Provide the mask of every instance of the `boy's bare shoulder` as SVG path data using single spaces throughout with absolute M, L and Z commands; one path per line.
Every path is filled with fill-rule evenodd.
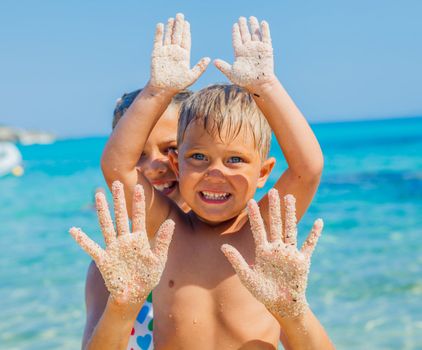
M 186 232 L 186 230 L 193 231 L 194 231 L 195 227 L 191 217 L 191 212 L 184 212 L 177 204 L 170 200 L 169 201 L 169 213 L 168 218 L 174 221 L 175 223 L 175 230 L 176 232 L 182 229 Z

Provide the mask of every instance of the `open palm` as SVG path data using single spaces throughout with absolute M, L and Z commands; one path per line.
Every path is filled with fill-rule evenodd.
M 322 230 L 323 224 L 321 219 L 316 220 L 311 232 L 300 250 L 297 249 L 297 235 L 295 205 L 295 198 L 291 195 L 285 196 L 285 217 L 284 230 L 282 225 L 279 193 L 273 188 L 268 194 L 270 211 L 270 234 L 268 239 L 264 224 L 257 203 L 252 199 L 248 204 L 248 214 L 256 247 L 254 264 L 251 268 L 235 248 L 227 244 L 222 246 L 222 250 L 234 268 L 241 281 L 250 292 L 272 312 L 282 317 L 294 317 L 304 313 L 307 307 L 306 295 L 305 295 L 311 258 L 312 254 Z
M 268 22 L 262 21 L 260 25 L 256 17 L 251 16 L 249 21 L 250 30 L 244 17 L 240 17 L 238 23 L 233 24 L 232 35 L 232 40 L 235 56 L 235 60 L 233 66 L 222 60 L 218 59 L 214 62 L 217 68 L 221 70 L 229 79 L 232 83 L 245 87 L 249 87 L 255 84 L 261 84 L 272 78 L 274 73 L 273 62 L 273 51 Z
M 176 19 L 170 18 L 166 26 L 166 30 L 164 34 L 164 25 L 161 23 L 157 24 L 152 55 L 151 70 L 151 85 L 156 87 L 177 89 L 178 90 L 184 89 L 194 83 L 205 70 L 210 61 L 207 57 L 200 60 L 198 64 L 191 69 L 190 64 L 191 36 L 189 22 L 185 20 L 183 14 L 177 14 Z
M 166 263 L 168 249 L 174 229 L 174 221 L 168 220 L 163 223 L 156 235 L 153 247 L 150 246 L 145 228 L 145 200 L 142 186 L 138 185 L 135 188 L 133 202 L 133 232 L 130 231 L 123 188 L 122 184 L 116 180 L 112 186 L 117 233 L 114 228 L 107 202 L 103 193 L 96 193 L 96 204 L 99 221 L 106 245 L 105 251 L 78 228 L 71 228 L 70 233 L 78 244 L 91 256 L 96 263 L 102 275 L 108 290 L 117 303 L 141 303 L 158 283 L 160 279 Z

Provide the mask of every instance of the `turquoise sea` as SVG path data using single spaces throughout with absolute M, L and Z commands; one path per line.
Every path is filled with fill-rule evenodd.
M 322 146 L 325 157 L 325 170 L 317 196 L 300 225 L 300 240 L 304 239 L 314 219 L 321 216 L 325 221 L 325 230 L 314 255 L 308 290 L 308 301 L 339 349 L 422 349 L 422 118 L 376 121 L 315 124 L 313 128 Z M 84 322 L 84 280 L 89 258 L 75 243 L 68 233 L 68 228 L 74 225 L 81 226 L 98 241 L 102 242 L 92 205 L 94 189 L 104 185 L 98 162 L 107 138 L 64 139 L 51 145 L 20 146 L 25 166 L 25 175 L 19 178 L 5 177 L 0 180 L 0 349 L 79 349 Z M 275 146 L 271 153 L 280 160 L 268 186 L 278 177 L 284 166 L 280 150 Z

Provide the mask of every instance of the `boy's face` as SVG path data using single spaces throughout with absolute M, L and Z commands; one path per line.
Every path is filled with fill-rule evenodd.
M 246 207 L 247 201 L 253 197 L 257 187 L 263 186 L 276 161 L 272 158 L 262 162 L 249 131 L 242 131 L 233 140 L 209 134 L 200 123 L 194 122 L 187 127 L 182 143 L 179 147 L 178 156 L 171 155 L 170 159 L 174 170 L 178 176 L 181 195 L 186 202 L 201 219 L 210 223 L 219 223 L 235 217 Z
M 170 105 L 160 118 L 150 134 L 137 165 L 138 170 L 142 173 L 155 188 L 179 204 L 181 198 L 176 177 L 170 166 L 168 156 L 169 152 L 176 150 L 177 142 L 178 106 Z

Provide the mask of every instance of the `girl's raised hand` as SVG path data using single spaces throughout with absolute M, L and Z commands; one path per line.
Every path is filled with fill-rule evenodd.
M 150 84 L 155 87 L 171 89 L 177 91 L 182 90 L 193 84 L 200 76 L 204 72 L 210 61 L 208 57 L 202 58 L 191 70 L 190 65 L 191 37 L 189 22 L 185 20 L 183 14 L 180 13 L 176 15 L 176 19 L 170 18 L 169 17 L 164 34 L 164 24 L 158 23 L 156 27 L 154 46 L 152 55 Z
M 232 65 L 218 58 L 214 62 L 215 66 L 233 83 L 246 88 L 251 88 L 255 85 L 260 85 L 272 79 L 274 75 L 273 52 L 271 41 L 269 26 L 267 22 L 263 21 L 259 24 L 256 17 L 251 16 L 249 19 L 249 28 L 245 17 L 240 17 L 237 23 L 233 24 L 232 35 L 232 41 L 235 57 L 235 61 Z

